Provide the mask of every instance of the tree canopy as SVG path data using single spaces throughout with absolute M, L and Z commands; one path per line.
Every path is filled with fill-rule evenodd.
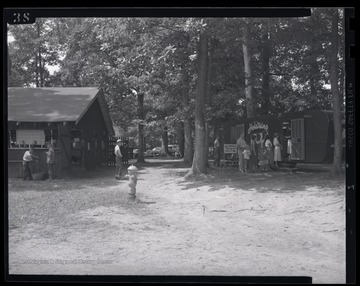
M 196 97 L 201 87 L 204 98 L 204 121 L 211 126 L 219 121 L 234 120 L 255 115 L 274 114 L 305 109 L 332 109 L 332 94 L 330 88 L 330 57 L 332 13 L 329 8 L 315 8 L 311 17 L 295 18 L 193 18 L 62 18 L 37 19 L 36 24 L 9 26 L 8 30 L 13 39 L 8 45 L 11 64 L 9 86 L 95 86 L 103 88 L 113 122 L 129 132 L 136 129 L 140 147 L 146 137 L 150 142 L 162 136 L 174 141 L 184 140 L 177 130 L 182 129 L 185 135 L 185 153 L 190 164 L 195 124 Z M 340 95 L 344 93 L 344 51 L 342 15 L 340 10 L 338 25 L 339 38 L 337 60 L 337 79 Z M 206 41 L 203 45 L 203 59 L 200 50 L 199 41 L 206 33 Z M 251 78 L 246 78 L 250 67 Z M 199 81 L 206 81 L 200 86 Z

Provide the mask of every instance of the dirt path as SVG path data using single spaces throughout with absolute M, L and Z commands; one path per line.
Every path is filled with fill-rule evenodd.
M 345 236 L 344 183 L 340 180 L 329 180 L 327 174 L 311 173 L 283 174 L 279 172 L 266 174 L 241 174 L 231 170 L 214 170 L 206 180 L 185 180 L 183 176 L 187 169 L 179 167 L 179 163 L 167 161 L 160 164 L 151 164 L 140 169 L 136 203 L 127 199 L 127 181 L 109 182 L 112 176 L 90 180 L 78 180 L 76 187 L 64 186 L 65 182 L 58 182 L 58 189 L 54 188 L 54 183 L 40 182 L 36 185 L 49 184 L 48 188 L 20 191 L 16 181 L 9 189 L 9 239 L 10 273 L 17 274 L 136 275 L 162 275 L 303 276 L 312 276 L 314 283 L 345 283 Z

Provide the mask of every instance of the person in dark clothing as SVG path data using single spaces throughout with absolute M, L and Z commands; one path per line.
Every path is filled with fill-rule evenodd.
M 251 155 L 251 168 L 253 171 L 257 170 L 258 166 L 258 156 L 256 140 L 256 136 L 254 133 L 251 137 L 250 145 Z

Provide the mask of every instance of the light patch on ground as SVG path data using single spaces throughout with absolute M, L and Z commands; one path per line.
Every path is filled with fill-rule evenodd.
M 58 183 L 59 187 L 55 189 L 48 189 L 43 185 L 32 190 L 19 190 L 17 182 L 13 182 L 9 194 L 9 243 L 10 273 L 17 274 L 136 275 L 210 275 L 261 276 L 265 275 L 292 276 L 311 276 L 314 283 L 345 283 L 345 222 L 343 181 L 330 180 L 322 174 L 240 174 L 234 171 L 215 170 L 203 180 L 185 180 L 183 176 L 187 169 L 168 163 L 166 167 L 148 165 L 140 169 L 136 201 L 129 200 L 126 181 L 114 181 L 113 171 L 92 180 L 82 179 L 67 185 L 66 181 Z

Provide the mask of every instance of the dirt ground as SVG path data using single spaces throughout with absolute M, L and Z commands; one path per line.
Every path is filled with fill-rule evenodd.
M 115 181 L 113 168 L 91 173 L 83 177 L 50 181 L 24 182 L 20 179 L 9 179 L 9 274 L 105 275 L 181 275 L 256 276 L 311 276 L 314 283 L 345 283 L 345 178 L 330 178 L 327 172 L 301 169 L 296 173 L 277 172 L 239 174 L 234 168 L 211 169 L 206 178 L 185 180 L 184 176 L 188 169 L 183 166 L 181 160 L 148 159 L 139 169 L 136 201 L 129 200 L 127 180 Z

